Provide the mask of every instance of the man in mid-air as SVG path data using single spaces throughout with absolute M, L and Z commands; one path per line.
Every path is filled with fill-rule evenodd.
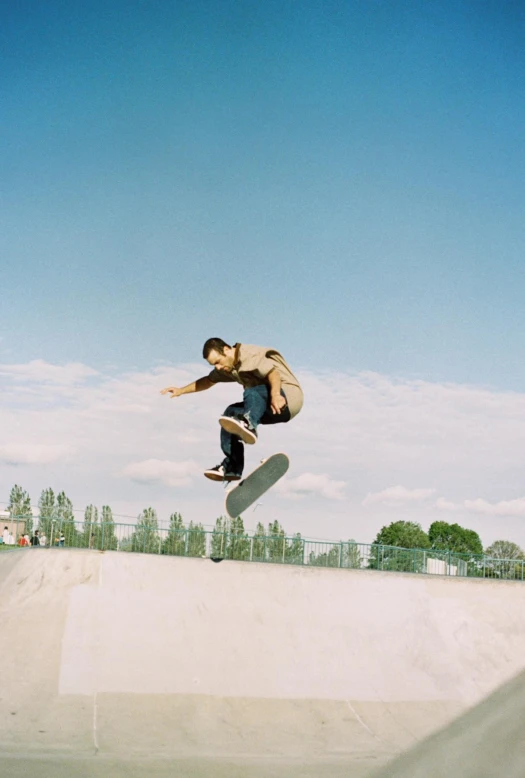
M 238 382 L 244 387 L 243 401 L 228 406 L 219 420 L 221 427 L 221 447 L 225 456 L 222 463 L 205 471 L 204 475 L 212 480 L 221 481 L 233 481 L 241 479 L 244 467 L 244 444 L 255 444 L 258 436 L 257 429 L 259 424 L 287 423 L 298 414 L 303 404 L 303 392 L 297 379 L 280 353 L 274 349 L 238 343 L 230 346 L 220 338 L 209 338 L 203 346 L 203 356 L 213 368 L 209 374 L 184 387 L 165 387 L 160 394 L 169 394 L 172 398 L 209 389 L 219 382 Z

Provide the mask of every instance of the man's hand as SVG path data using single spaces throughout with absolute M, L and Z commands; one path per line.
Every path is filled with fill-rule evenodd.
M 267 380 L 270 391 L 270 402 L 272 413 L 274 414 L 280 415 L 281 411 L 287 404 L 285 397 L 281 393 L 281 378 L 279 372 L 274 368 L 267 374 Z
M 171 386 L 172 387 L 167 387 L 160 391 L 161 395 L 169 394 L 171 399 L 172 398 L 181 396 L 184 392 L 182 388 Z
M 171 398 L 178 397 L 184 394 L 190 394 L 203 391 L 211 388 L 214 384 L 207 375 L 183 387 L 176 387 L 172 386 L 164 388 L 160 393 L 163 395 L 169 394 Z
M 286 406 L 287 403 L 285 398 L 280 394 L 279 394 L 274 396 L 273 394 L 271 397 L 271 409 L 273 414 L 280 414 L 282 409 Z

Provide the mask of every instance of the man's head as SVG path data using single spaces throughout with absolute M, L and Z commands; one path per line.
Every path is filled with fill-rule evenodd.
M 203 349 L 203 356 L 209 363 L 212 366 L 218 370 L 225 372 L 231 372 L 235 363 L 235 349 L 219 338 L 210 338 L 205 343 Z

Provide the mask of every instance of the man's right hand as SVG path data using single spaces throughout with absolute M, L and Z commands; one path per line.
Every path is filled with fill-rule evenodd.
M 177 397 L 183 394 L 184 393 L 182 388 L 175 387 L 171 386 L 172 387 L 167 387 L 161 390 L 161 395 L 169 394 L 171 398 Z
M 171 398 L 177 397 L 186 394 L 191 394 L 195 392 L 199 392 L 211 388 L 214 384 L 207 375 L 183 387 L 177 387 L 171 386 L 165 388 L 160 392 L 162 395 L 169 394 Z

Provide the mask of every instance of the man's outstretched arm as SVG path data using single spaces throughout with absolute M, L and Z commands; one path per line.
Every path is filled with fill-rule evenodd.
M 164 388 L 160 393 L 163 395 L 169 394 L 171 398 L 178 397 L 184 394 L 188 394 L 203 391 L 209 389 L 216 384 L 209 379 L 207 375 L 181 388 L 172 386 Z

